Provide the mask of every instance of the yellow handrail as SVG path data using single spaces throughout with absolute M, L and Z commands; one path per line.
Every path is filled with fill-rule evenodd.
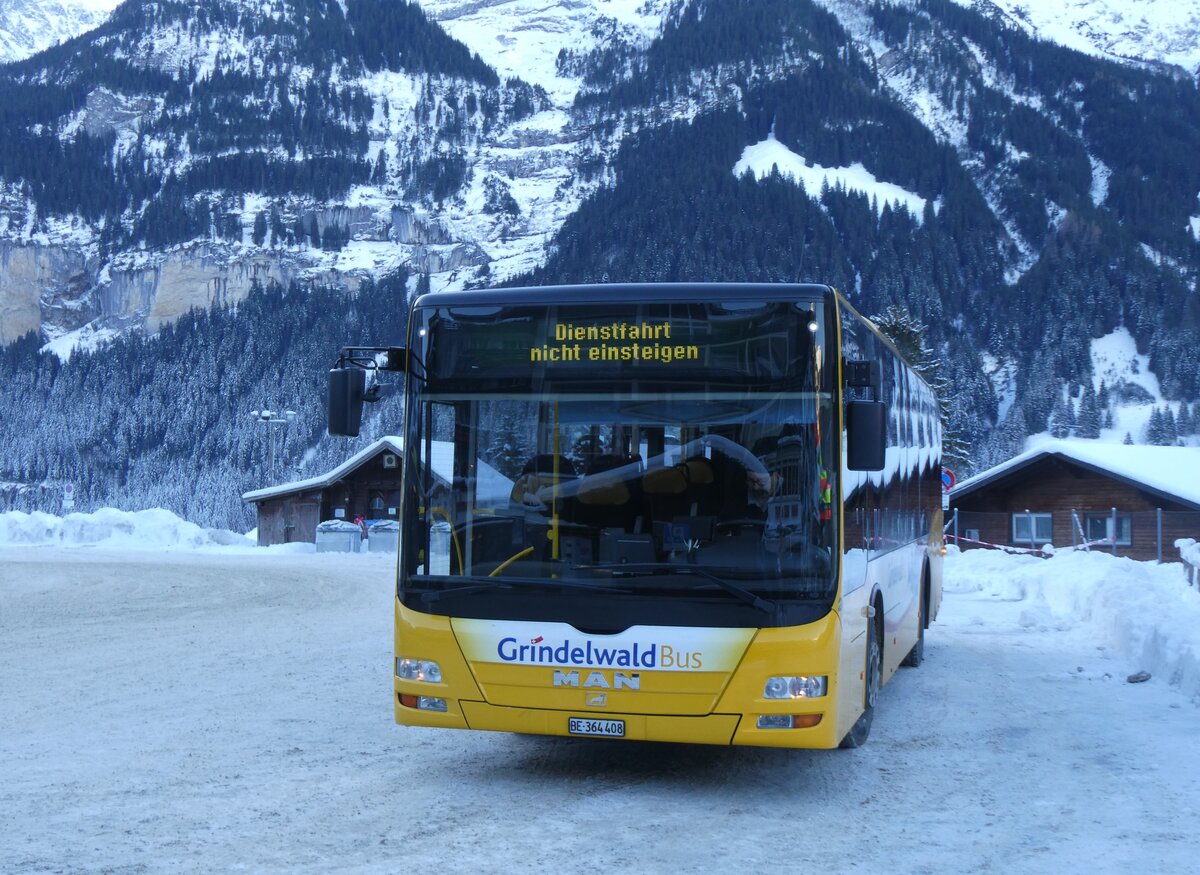
M 465 567 L 462 550 L 458 540 L 454 525 L 453 520 L 446 509 L 438 507 L 429 508 L 428 515 L 439 515 L 445 519 L 451 526 L 451 537 L 458 558 L 460 569 L 460 575 L 465 575 Z
M 495 576 L 516 561 L 534 552 L 534 547 L 530 546 L 506 560 L 491 572 L 488 576 L 490 577 Z

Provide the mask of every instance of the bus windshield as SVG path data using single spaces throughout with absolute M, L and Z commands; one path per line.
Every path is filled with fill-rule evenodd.
M 829 605 L 836 589 L 834 393 L 823 359 L 826 311 L 821 301 L 723 304 L 647 304 L 623 307 L 440 308 L 415 314 L 418 369 L 409 378 L 406 483 L 402 589 L 424 595 L 423 611 L 452 599 L 460 615 L 463 601 L 485 592 L 492 603 L 506 594 L 536 591 L 542 603 L 559 595 L 655 599 L 659 623 L 670 606 L 698 600 L 776 616 L 783 602 Z

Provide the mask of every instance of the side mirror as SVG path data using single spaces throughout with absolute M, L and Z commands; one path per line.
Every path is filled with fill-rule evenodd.
M 872 390 L 878 398 L 882 384 L 882 374 L 880 362 L 873 360 L 845 360 L 843 366 L 844 382 L 847 387 L 854 388 L 867 388 Z
M 330 369 L 329 374 L 327 406 L 328 431 L 330 435 L 337 436 L 355 437 L 359 436 L 365 396 L 366 371 L 357 367 Z
M 887 431 L 887 404 L 881 401 L 853 400 L 846 403 L 847 455 L 847 469 L 858 471 L 881 471 L 885 466 Z

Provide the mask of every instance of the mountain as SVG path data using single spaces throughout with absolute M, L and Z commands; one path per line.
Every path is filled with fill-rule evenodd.
M 240 526 L 236 495 L 266 478 L 249 409 L 309 406 L 285 443 L 290 466 L 310 473 L 341 451 L 319 437 L 319 379 L 336 347 L 352 338 L 392 340 L 406 290 L 501 283 L 662 280 L 820 280 L 836 284 L 868 315 L 896 309 L 923 324 L 951 390 L 951 426 L 973 446 L 960 474 L 1012 455 L 1029 434 L 1049 430 L 1162 440 L 1168 412 L 1178 439 L 1189 439 L 1200 394 L 1200 303 L 1200 93 L 1190 72 L 1153 59 L 1117 62 L 1039 39 L 1000 4 L 842 0 L 429 0 L 420 7 L 397 0 L 215 0 L 199 5 L 149 0 L 125 3 L 98 30 L 0 71 L 0 339 L 11 346 L 0 375 L 1 496 L 52 507 L 58 483 L 79 482 L 78 501 L 156 502 L 210 525 Z M 308 330 L 288 329 L 277 345 L 246 340 L 282 330 L 270 306 L 288 307 Z M 70 422 L 86 423 L 87 453 L 72 452 Z M 344 307 L 343 330 L 317 310 Z M 392 315 L 359 298 L 386 296 Z M 182 356 L 182 374 L 153 364 Z M 395 425 L 376 419 L 365 438 Z
M 52 46 L 70 39 L 94 28 L 103 22 L 121 0 L 0 0 L 0 64 L 21 60 Z
M 1015 26 L 1036 37 L 1082 52 L 1117 61 L 1176 66 L 1195 76 L 1200 74 L 1200 6 L 1192 0 L 1039 0 L 1036 4 L 1009 0 L 957 0 L 962 4 Z
M 554 92 L 490 67 L 404 0 L 349 0 L 290 0 L 252 6 L 222 0 L 196 7 L 175 3 L 127 3 L 96 33 L 9 69 L 0 80 L 0 145 L 7 146 L 0 177 L 0 254 L 16 264 L 0 281 L 0 343 L 36 329 L 62 349 L 130 325 L 152 331 L 196 304 L 239 300 L 255 277 L 283 282 L 324 278 L 349 286 L 401 264 L 446 278 L 478 271 L 511 273 L 537 264 L 543 244 L 582 196 L 572 187 L 577 132 L 569 115 L 571 84 L 553 71 L 559 47 L 620 38 L 629 26 L 598 14 L 598 8 L 621 8 L 626 19 L 639 20 L 630 0 L 569 5 L 569 22 L 548 35 L 534 70 Z M 520 32 L 527 42 L 542 19 L 532 16 Z M 34 278 L 51 276 L 49 292 Z

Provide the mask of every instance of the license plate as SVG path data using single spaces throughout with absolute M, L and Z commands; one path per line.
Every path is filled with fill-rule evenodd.
M 607 719 L 599 719 L 570 717 L 568 721 L 568 733 L 575 735 L 582 735 L 612 737 L 625 737 L 625 724 L 623 720 Z

